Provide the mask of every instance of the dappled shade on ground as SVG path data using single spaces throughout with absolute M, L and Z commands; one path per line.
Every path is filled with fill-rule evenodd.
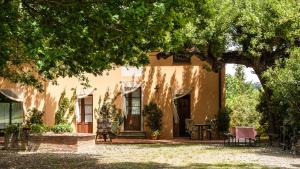
M 184 145 L 149 144 L 112 145 L 107 144 L 103 145 L 92 145 L 77 153 L 53 153 L 41 152 L 37 153 L 0 151 L 0 168 L 39 168 L 43 169 L 58 168 L 126 168 L 198 168 L 250 168 L 296 168 L 300 165 L 299 158 L 295 158 L 288 154 L 281 152 L 277 149 L 261 148 L 233 147 L 213 146 L 188 144 Z

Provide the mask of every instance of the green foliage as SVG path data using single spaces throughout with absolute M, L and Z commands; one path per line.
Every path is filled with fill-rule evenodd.
M 42 125 L 43 123 L 43 118 L 44 112 L 42 111 L 37 110 L 39 109 L 34 108 L 32 110 L 31 108 L 28 112 L 28 116 L 27 119 L 26 124 L 30 126 L 30 125 L 35 124 L 37 124 Z
M 245 81 L 245 77 L 244 66 L 240 65 L 236 65 L 235 69 L 236 73 L 235 71 L 235 76 L 237 79 L 237 80 L 241 81 Z
M 71 125 L 69 124 L 58 124 L 54 125 L 51 129 L 54 133 L 64 133 L 68 132 L 69 133 L 73 131 L 71 130 L 73 130 Z
M 152 136 L 158 137 L 159 135 L 160 137 L 161 132 L 160 134 L 160 130 L 156 130 L 152 132 Z
M 230 116 L 230 126 L 246 126 L 258 128 L 260 127 L 259 122 L 261 118 L 261 113 L 257 112 L 256 107 L 259 102 L 259 97 L 260 91 L 256 88 L 254 84 L 250 83 L 244 81 L 244 76 L 243 67 L 237 66 L 236 68 L 236 72 L 235 76 L 227 75 L 226 80 L 226 102 L 228 107 L 231 111 Z
M 58 106 L 59 106 L 57 111 L 55 115 L 55 124 L 67 124 L 71 122 L 72 119 L 73 121 L 74 116 L 76 100 L 76 91 L 77 90 L 73 89 L 73 94 L 70 100 L 67 96 L 66 98 L 66 92 L 65 90 L 63 91 L 59 100 Z
M 267 96 L 265 92 L 261 92 L 259 99 L 259 103 L 257 106 L 257 111 L 260 112 L 262 117 L 261 118 L 260 122 L 259 122 L 261 126 L 260 130 L 264 132 L 278 132 L 278 134 L 280 130 L 280 126 L 282 126 L 284 118 L 285 113 L 286 115 L 286 111 L 287 105 L 285 104 L 281 104 L 283 105 L 279 106 L 281 101 L 272 97 Z
M 150 128 L 151 132 L 160 131 L 162 126 L 162 119 L 163 113 L 159 107 L 158 107 L 156 103 L 152 102 L 148 103 L 150 104 L 144 106 L 144 112 L 146 119 L 146 126 Z
M 38 134 L 43 133 L 48 131 L 46 126 L 44 126 L 43 122 L 43 118 L 44 112 L 39 110 L 35 108 L 28 110 L 28 116 L 26 122 L 26 126 L 30 128 L 30 133 L 34 133 Z
M 218 131 L 222 133 L 224 133 L 228 132 L 228 131 L 230 124 L 230 115 L 232 111 L 228 106 L 226 106 L 223 111 L 219 112 L 218 121 Z
M 123 122 L 124 120 L 121 113 L 121 110 L 117 108 L 115 104 L 114 103 L 118 95 L 114 96 L 114 98 L 110 98 L 110 95 L 109 90 L 107 90 L 103 99 L 103 102 L 101 97 L 99 97 L 98 103 L 98 107 L 94 110 L 96 118 L 97 119 L 108 119 L 112 124 L 111 128 L 112 132 L 112 133 L 117 134 L 120 128 L 120 126 Z
M 30 132 L 33 133 L 38 134 L 47 132 L 47 128 L 42 124 L 31 124 L 30 127 Z
M 231 117 L 231 126 L 245 126 L 259 128 L 259 123 L 261 114 L 260 113 L 256 111 L 256 106 L 259 102 L 259 92 L 258 91 L 248 94 L 244 94 L 237 96 L 236 96 L 234 100 L 230 106 L 233 111 L 232 110 Z
M 268 80 L 266 85 L 271 88 L 273 92 L 271 98 L 273 100 L 278 104 L 268 105 L 270 108 L 271 106 L 275 113 L 282 117 L 283 121 L 283 124 L 287 124 L 293 126 L 291 127 L 300 129 L 300 49 L 296 49 L 293 54 L 293 57 L 285 60 L 278 60 L 275 67 L 272 68 L 265 72 L 264 77 Z
M 4 131 L 5 134 L 18 134 L 20 129 L 20 126 L 17 124 L 11 124 L 7 126 L 6 127 Z

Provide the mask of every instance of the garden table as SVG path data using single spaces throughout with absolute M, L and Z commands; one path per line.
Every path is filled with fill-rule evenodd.
M 197 127 L 197 139 L 199 140 L 203 140 L 203 130 L 206 126 L 209 130 L 211 127 L 211 125 L 209 124 L 204 124 L 198 123 L 200 124 L 195 124 L 193 125 Z M 200 137 L 201 135 L 201 139 Z

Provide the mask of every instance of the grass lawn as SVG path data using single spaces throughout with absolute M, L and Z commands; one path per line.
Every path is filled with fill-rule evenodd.
M 272 148 L 263 148 L 231 147 L 199 145 L 193 144 L 176 145 L 160 144 L 123 144 L 100 144 L 98 145 L 92 145 L 76 153 L 53 153 L 41 152 L 37 153 L 25 152 L 14 152 L 0 151 L 0 168 L 39 168 L 43 169 L 62 168 L 116 168 L 197 168 L 234 168 L 238 169 L 249 168 L 300 168 L 300 158 L 296 158 L 289 154 L 278 149 Z

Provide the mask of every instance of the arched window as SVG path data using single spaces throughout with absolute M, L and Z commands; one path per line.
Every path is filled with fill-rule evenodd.
M 23 121 L 23 109 L 22 102 L 18 102 L 10 99 L 5 96 L 1 93 L 0 94 L 0 129 L 4 129 L 7 125 L 12 124 L 22 123 Z

